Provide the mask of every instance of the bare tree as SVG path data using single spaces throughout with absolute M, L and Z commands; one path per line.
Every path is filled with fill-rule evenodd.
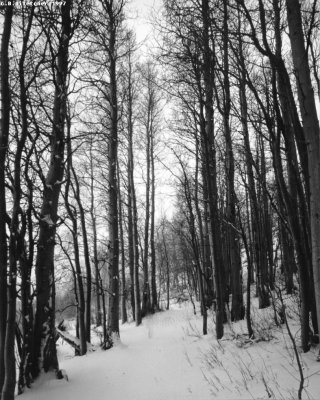
M 5 350 L 7 311 L 7 248 L 6 225 L 7 221 L 5 179 L 5 166 L 7 153 L 10 121 L 10 101 L 9 78 L 9 58 L 8 53 L 12 22 L 13 6 L 6 6 L 4 17 L 4 21 L 1 39 L 0 74 L 0 93 L 1 101 L 0 132 L 0 185 L 2 188 L 0 196 L 0 394 L 2 391 L 6 376 L 5 361 Z M 8 395 L 13 395 L 7 385 Z M 15 379 L 15 372 L 13 372 L 13 379 Z M 11 381 L 6 384 L 12 385 Z
M 320 132 L 315 100 L 311 79 L 310 67 L 308 61 L 308 53 L 305 46 L 301 14 L 301 6 L 298 0 L 287 1 L 286 1 L 292 56 L 297 84 L 299 104 L 303 125 L 303 130 L 308 151 L 309 180 L 310 196 L 311 247 L 312 253 L 313 276 L 317 314 L 317 318 L 318 330 L 320 325 L 320 245 L 319 241 L 320 233 L 320 167 L 319 163 L 320 157 L 320 140 L 319 136 Z
M 36 282 L 37 290 L 36 294 L 37 304 L 35 319 L 33 373 L 36 377 L 42 370 L 47 371 L 52 370 L 59 371 L 54 331 L 55 327 L 55 293 L 54 260 L 55 236 L 58 217 L 58 203 L 64 170 L 65 123 L 67 110 L 67 97 L 68 89 L 67 82 L 69 70 L 68 63 L 69 44 L 73 33 L 71 14 L 72 0 L 61 6 L 60 20 L 61 26 L 58 36 L 58 47 L 56 57 L 54 61 L 54 82 L 55 90 L 51 138 L 50 142 L 51 156 L 50 163 L 43 190 L 42 206 L 40 216 L 40 228 L 37 252 L 36 267 Z
M 142 81 L 145 87 L 142 96 L 140 114 L 140 121 L 145 131 L 146 154 L 145 181 L 145 205 L 144 244 L 143 265 L 144 283 L 142 305 L 142 314 L 143 316 L 157 309 L 156 269 L 155 250 L 154 244 L 155 228 L 155 157 L 156 137 L 159 127 L 161 109 L 159 93 L 156 76 L 157 73 L 154 65 L 149 61 L 144 65 L 140 66 Z

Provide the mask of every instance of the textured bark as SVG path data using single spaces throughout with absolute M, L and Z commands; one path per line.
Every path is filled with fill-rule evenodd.
M 133 234 L 134 256 L 134 290 L 135 296 L 134 294 L 135 300 L 135 321 L 137 326 L 141 324 L 141 313 L 140 294 L 139 271 L 139 254 L 138 231 L 138 218 L 137 211 L 136 198 L 134 186 L 132 186 L 132 192 L 133 214 Z
M 123 213 L 121 193 L 120 188 L 120 183 L 118 188 L 119 214 L 119 229 L 121 249 L 121 314 L 122 324 L 126 323 L 128 318 L 127 317 L 127 310 L 126 306 L 127 298 L 126 281 L 125 266 L 126 265 L 125 254 L 124 231 L 123 233 Z M 118 163 L 117 174 L 118 178 L 118 182 L 120 182 L 120 176 L 119 165 Z
M 274 171 L 275 170 L 277 182 L 284 202 L 291 232 L 295 248 L 299 274 L 300 292 L 301 307 L 300 311 L 301 331 L 301 341 L 304 351 L 308 350 L 309 321 L 308 280 L 308 258 L 306 249 L 304 244 L 305 242 L 301 229 L 301 215 L 297 199 L 297 176 L 293 171 L 292 160 L 294 160 L 294 154 L 290 151 L 294 149 L 287 145 L 288 158 L 287 162 L 288 166 L 288 188 L 284 179 L 284 171 L 281 159 L 280 150 L 280 143 L 281 121 L 279 119 L 279 131 L 273 141 L 272 147 L 273 157 L 273 161 L 275 165 Z M 289 128 L 283 130 L 286 135 L 290 134 Z
M 253 43 L 263 56 L 268 56 L 276 75 L 276 85 L 273 81 L 273 96 L 277 118 L 277 129 L 282 133 L 285 142 L 288 165 L 288 189 L 284 179 L 280 149 L 280 135 L 274 136 L 273 126 L 274 118 L 269 115 L 253 85 L 249 84 L 262 111 L 271 137 L 273 142 L 272 147 L 274 158 L 276 177 L 286 209 L 297 257 L 300 285 L 301 309 L 301 335 L 302 345 L 305 351 L 308 349 L 309 309 L 315 291 L 309 286 L 313 279 L 310 258 L 310 225 L 308 208 L 310 196 L 307 149 L 306 142 L 299 118 L 288 72 L 281 55 L 281 39 L 279 2 L 273 1 L 276 47 L 275 53 L 269 48 L 266 26 L 266 13 L 263 2 L 259 0 L 259 6 L 263 48 L 256 34 L 250 14 L 243 2 L 239 2 L 251 26 Z M 297 146 L 301 165 L 302 177 L 300 175 L 300 168 L 296 151 Z M 281 106 L 281 112 L 277 108 L 278 98 Z
M 32 304 L 30 300 L 31 298 L 31 275 L 34 258 L 34 241 L 32 229 L 33 225 L 32 216 L 32 188 L 30 191 L 26 222 L 28 231 L 28 251 L 26 251 L 24 240 L 24 237 L 21 241 L 20 245 L 23 250 L 22 251 L 19 258 L 21 282 L 21 332 L 23 345 L 20 357 L 19 377 L 18 386 L 18 393 L 22 393 L 25 387 L 25 386 L 30 387 L 32 382 L 31 367 L 32 367 L 31 360 L 32 351 L 33 325 L 34 317 Z
M 273 5 L 275 13 L 276 53 L 270 56 L 275 71 L 272 83 L 275 108 L 277 119 L 277 131 L 275 137 L 272 137 L 272 129 L 269 128 L 273 143 L 272 147 L 277 183 L 285 206 L 296 254 L 299 275 L 301 307 L 300 317 L 301 321 L 301 340 L 304 351 L 308 351 L 309 321 L 309 312 L 312 301 L 314 290 L 312 283 L 312 274 L 310 240 L 310 222 L 309 215 L 310 193 L 308 177 L 308 161 L 305 157 L 305 148 L 306 144 L 299 118 L 289 76 L 281 56 L 280 10 L 277 2 L 273 1 Z M 282 132 L 286 149 L 287 157 L 288 187 L 284 181 L 283 169 L 280 151 L 280 136 Z M 296 144 L 299 151 L 299 156 L 302 167 L 303 177 L 300 176 L 300 168 L 296 151 Z M 278 97 L 280 102 L 281 112 L 278 103 Z M 272 125 L 271 120 L 268 125 Z
M 183 161 L 179 160 L 183 171 L 184 177 L 183 186 L 186 202 L 188 213 L 188 225 L 191 239 L 191 243 L 194 259 L 194 263 L 198 284 L 200 300 L 202 320 L 203 324 L 202 329 L 204 335 L 208 334 L 207 333 L 207 306 L 205 297 L 204 284 L 204 272 L 201 266 L 201 256 L 199 246 L 199 241 L 197 236 L 196 223 L 196 219 L 194 214 L 192 198 L 192 194 L 188 177 L 182 162 Z
M 9 354 L 5 355 L 6 326 L 7 316 L 7 263 L 8 259 L 7 250 L 6 225 L 6 200 L 5 177 L 5 169 L 9 131 L 10 121 L 10 100 L 9 77 L 9 60 L 8 53 L 11 31 L 13 8 L 12 6 L 7 6 L 4 15 L 4 21 L 1 42 L 0 67 L 0 94 L 1 98 L 0 133 L 0 220 L 0 399 L 6 374 L 8 379 L 10 379 L 6 373 L 5 358 Z M 14 379 L 15 375 L 11 378 Z
M 78 206 L 80 217 L 83 243 L 84 257 L 86 273 L 86 296 L 85 319 L 85 328 L 86 342 L 91 343 L 91 305 L 92 283 L 92 277 L 90 260 L 89 247 L 87 232 L 85 215 L 85 211 L 83 207 L 80 192 L 80 187 L 79 183 L 78 178 L 74 169 L 73 165 L 71 165 L 71 168 L 75 187 L 73 191 Z M 72 155 L 68 156 L 72 158 Z
M 128 186 L 127 195 L 128 201 L 127 199 L 128 229 L 128 259 L 130 274 L 130 296 L 132 311 L 133 319 L 136 320 L 135 309 L 135 280 L 134 276 L 135 264 L 134 239 L 134 233 L 133 229 L 134 224 L 133 217 L 133 203 L 134 179 L 133 172 L 134 168 L 133 155 L 133 128 L 132 105 L 133 107 L 132 70 L 131 53 L 129 49 L 128 60 L 128 128 L 127 126 L 128 133 L 127 176 Z
M 196 212 L 199 232 L 199 238 L 201 253 L 202 266 L 204 277 L 203 284 L 204 282 L 204 294 L 206 307 L 211 307 L 213 303 L 214 295 L 214 288 L 213 269 L 210 257 L 209 227 L 208 224 L 209 223 L 207 202 L 203 201 L 203 216 L 200 207 L 199 197 L 198 194 L 200 186 L 199 181 L 199 167 L 201 154 L 200 153 L 200 149 L 199 140 L 197 137 L 196 142 L 196 160 L 195 173 L 194 204 Z M 202 193 L 203 200 L 207 198 L 206 180 L 204 176 L 204 171 L 202 171 L 203 181 L 203 195 Z
M 147 96 L 147 119 L 145 124 L 146 132 L 146 175 L 145 198 L 145 215 L 144 238 L 143 268 L 143 284 L 142 307 L 141 312 L 143 317 L 151 312 L 150 290 L 149 279 L 149 244 L 150 210 L 150 188 L 151 184 L 150 173 L 151 156 L 150 151 L 151 144 L 152 126 L 152 105 L 153 99 L 151 98 L 152 94 L 149 89 L 150 82 L 147 82 L 148 87 Z
M 259 308 L 265 308 L 270 305 L 269 292 L 268 261 L 268 254 L 267 247 L 268 235 L 267 224 L 265 218 L 265 209 L 266 191 L 265 187 L 266 183 L 265 170 L 264 144 L 262 134 L 259 126 L 256 127 L 258 135 L 256 144 L 257 148 L 256 152 L 257 156 L 255 164 L 259 179 L 256 186 L 257 206 L 255 210 L 254 218 L 258 221 L 257 229 L 259 245 L 255 248 L 258 255 L 259 263 L 257 263 L 257 292 L 259 300 Z
M 104 0 L 103 4 L 110 25 L 108 43 L 108 51 L 110 59 L 108 68 L 110 81 L 109 85 L 110 123 L 110 129 L 108 137 L 108 235 L 108 265 L 109 287 L 108 318 L 108 327 L 109 335 L 114 335 L 119 336 L 119 244 L 118 221 L 118 190 L 117 171 L 118 149 L 118 107 L 117 80 L 116 63 L 117 59 L 116 48 L 116 38 L 119 21 L 119 10 L 117 11 L 113 2 L 108 0 Z
M 137 326 L 141 324 L 141 313 L 140 294 L 139 271 L 139 255 L 138 232 L 138 221 L 136 199 L 134 177 L 133 141 L 132 107 L 130 107 L 128 134 L 128 229 L 129 251 L 131 282 L 132 287 L 131 290 L 131 299 L 133 307 L 133 315 Z
M 164 251 L 164 256 L 166 267 L 166 278 L 165 282 L 166 286 L 166 310 L 169 310 L 170 304 L 170 267 L 168 254 L 166 240 L 164 233 L 164 225 L 162 228 L 162 239 Z
M 244 58 L 240 33 L 241 29 L 239 24 L 239 44 L 238 48 L 239 68 L 239 86 L 240 110 L 241 123 L 242 127 L 245 153 L 245 160 L 248 185 L 247 189 L 248 195 L 246 199 L 247 205 L 246 210 L 247 212 L 249 244 L 246 238 L 246 234 L 240 218 L 241 229 L 247 260 L 247 280 L 246 313 L 246 320 L 249 337 L 253 337 L 254 334 L 251 319 L 251 283 L 253 283 L 253 256 L 257 257 L 256 246 L 254 245 L 250 248 L 251 243 L 257 240 L 257 220 L 250 218 L 249 204 L 257 211 L 257 202 L 255 184 L 253 170 L 253 159 L 251 151 L 250 142 L 248 122 L 248 107 L 246 89 L 246 76 Z M 251 224 L 253 233 L 251 236 L 251 225 Z
M 318 327 L 320 325 L 320 244 L 319 240 L 320 234 L 320 137 L 319 124 L 311 78 L 310 68 L 308 62 L 308 57 L 304 42 L 304 37 L 302 23 L 300 4 L 298 0 L 286 0 L 288 21 L 293 63 L 294 67 L 297 85 L 300 110 L 305 138 L 307 144 L 309 171 L 310 205 L 311 238 L 312 258 L 313 276 L 317 318 Z
M 156 274 L 156 262 L 155 239 L 155 200 L 156 196 L 155 191 L 155 165 L 154 142 L 154 137 L 152 134 L 151 139 L 150 147 L 151 163 L 151 206 L 150 210 L 151 214 L 150 216 L 151 220 L 150 225 L 150 247 L 151 257 L 150 261 L 151 271 L 151 308 L 153 312 L 159 309 L 157 293 Z
M 101 292 L 102 308 L 102 318 L 103 336 L 104 340 L 102 346 L 104 350 L 111 348 L 113 346 L 113 342 L 108 332 L 107 325 L 107 315 L 106 304 L 105 293 L 101 276 L 100 271 L 98 271 L 99 277 L 99 287 Z
M 294 286 L 293 275 L 296 270 L 296 263 L 294 253 L 294 248 L 292 239 L 289 233 L 287 228 L 281 220 L 279 223 L 280 237 L 280 241 L 282 253 L 282 266 L 285 279 L 285 285 L 287 294 L 292 294 Z
M 87 351 L 86 329 L 85 314 L 86 309 L 84 289 L 80 259 L 79 239 L 78 216 L 77 211 L 75 207 L 69 203 L 69 199 L 70 189 L 72 185 L 71 179 L 72 163 L 72 157 L 73 153 L 72 148 L 70 130 L 70 122 L 68 119 L 67 150 L 67 167 L 65 193 L 65 204 L 67 212 L 72 223 L 71 231 L 73 242 L 73 247 L 75 270 L 76 275 L 78 304 L 77 305 L 77 320 L 80 342 L 79 351 L 79 355 L 84 355 Z M 75 192 L 74 187 L 73 189 L 73 195 Z
M 273 247 L 272 228 L 272 224 L 269 204 L 267 190 L 267 169 L 265 153 L 265 146 L 264 139 L 262 135 L 259 136 L 260 160 L 260 180 L 262 188 L 261 193 L 261 216 L 262 228 L 265 245 L 264 244 L 265 262 L 264 281 L 269 285 L 270 289 L 274 291 L 274 283 L 273 260 Z
M 235 174 L 234 157 L 231 131 L 230 124 L 231 98 L 230 92 L 229 69 L 229 48 L 228 5 L 228 1 L 225 0 L 223 14 L 223 77 L 224 97 L 222 114 L 225 140 L 226 145 L 225 150 L 226 178 L 226 218 L 227 224 L 226 228 L 227 238 L 227 251 L 229 258 L 228 262 L 230 270 L 232 302 L 231 311 L 231 317 L 234 322 L 244 318 L 244 309 L 242 291 L 241 268 L 241 263 L 239 241 L 237 229 L 236 212 L 236 195 L 234 185 Z
M 101 313 L 102 315 L 100 296 L 99 268 L 97 241 L 97 228 L 95 210 L 94 182 L 94 172 L 93 161 L 92 144 L 92 140 L 90 143 L 90 213 L 92 228 L 93 236 L 92 241 L 93 239 L 93 253 L 94 275 L 95 281 L 96 303 L 96 325 L 100 327 L 102 322 Z
M 128 73 L 128 164 L 127 168 L 128 180 L 128 231 L 129 253 L 129 263 L 131 283 L 131 300 L 133 317 L 138 327 L 141 323 L 140 285 L 139 280 L 139 256 L 138 233 L 138 221 L 135 186 L 134 175 L 134 165 L 133 142 L 133 88 L 132 71 L 131 48 L 128 55 L 129 56 L 128 65 L 129 68 Z
M 36 264 L 36 296 L 37 304 L 35 320 L 33 375 L 37 376 L 41 371 L 58 370 L 58 362 L 54 337 L 55 321 L 55 287 L 54 264 L 54 254 L 58 204 L 64 170 L 64 161 L 65 127 L 67 92 L 68 58 L 68 50 L 71 33 L 71 13 L 72 1 L 64 3 L 61 7 L 61 30 L 59 40 L 59 45 L 56 64 L 55 91 L 53 113 L 53 122 L 50 145 L 51 155 L 49 167 L 45 181 L 45 186 L 43 191 L 42 206 L 40 214 L 40 226 Z
M 135 315 L 135 287 L 134 280 L 135 282 L 134 273 L 135 267 L 134 244 L 133 219 L 133 207 L 132 190 L 131 167 L 130 168 L 131 163 L 129 157 L 128 164 L 128 202 L 127 200 L 128 208 L 127 212 L 128 216 L 128 259 L 130 274 L 130 297 L 132 312 L 133 319 L 135 320 L 136 316 Z
M 201 7 L 203 30 L 203 58 L 204 62 L 203 67 L 204 91 L 205 95 L 205 133 L 204 131 L 205 152 L 203 160 L 205 167 L 207 184 L 210 222 L 210 232 L 212 244 L 215 273 L 216 299 L 216 334 L 218 340 L 223 337 L 223 323 L 225 319 L 225 275 L 221 243 L 221 223 L 218 212 L 218 198 L 217 179 L 215 146 L 214 141 L 213 89 L 212 66 L 213 63 L 209 41 L 210 15 L 209 0 L 202 0 Z
M 21 295 L 21 339 L 23 346 L 21 350 L 19 372 L 18 389 L 18 393 L 22 393 L 25 387 L 30 387 L 32 382 L 32 365 L 33 343 L 34 311 L 32 301 L 32 272 L 34 264 L 35 240 L 33 212 L 34 202 L 34 187 L 33 182 L 29 175 L 29 170 L 31 167 L 31 160 L 34 150 L 35 138 L 32 145 L 27 154 L 24 169 L 24 176 L 28 189 L 27 204 L 27 208 L 22 218 L 22 224 L 20 238 L 20 247 L 22 250 L 19 256 L 19 265 L 21 281 L 20 287 Z
M 253 265 L 248 243 L 247 236 L 241 220 L 241 217 L 239 217 L 240 228 L 241 230 L 243 243 L 244 245 L 247 261 L 247 276 L 246 287 L 247 291 L 246 296 L 246 313 L 245 313 L 248 332 L 248 336 L 253 339 L 254 335 L 254 334 L 252 326 L 251 315 L 251 277 Z
M 7 321 L 5 347 L 5 366 L 6 376 L 1 397 L 5 400 L 14 399 L 16 380 L 15 340 L 16 324 L 16 296 L 16 281 L 18 260 L 26 269 L 26 271 L 30 271 L 26 258 L 24 240 L 24 236 L 26 229 L 25 223 L 22 222 L 26 218 L 21 213 L 21 201 L 22 195 L 21 182 L 22 172 L 21 170 L 23 153 L 28 134 L 27 92 L 24 71 L 24 66 L 30 32 L 32 24 L 34 8 L 31 8 L 30 15 L 24 35 L 21 56 L 19 62 L 20 95 L 21 117 L 21 134 L 17 137 L 16 150 L 14 160 L 13 191 L 13 204 L 10 227 L 9 252 L 9 286 L 7 291 L 8 295 Z M 26 361 L 25 351 L 29 346 L 29 339 L 26 343 L 22 342 L 22 348 L 20 354 L 20 363 Z M 25 339 L 26 332 L 28 324 L 23 320 L 23 338 Z M 25 281 L 20 284 L 25 284 L 28 288 L 24 288 L 20 291 L 25 295 L 24 290 L 30 289 L 30 282 Z M 24 315 L 27 319 L 30 315 Z M 21 223 L 18 221 L 21 216 Z

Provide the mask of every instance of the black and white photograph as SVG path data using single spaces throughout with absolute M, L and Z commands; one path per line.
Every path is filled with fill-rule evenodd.
M 320 4 L 319 0 L 0 0 L 0 400 L 318 400 L 320 396 Z

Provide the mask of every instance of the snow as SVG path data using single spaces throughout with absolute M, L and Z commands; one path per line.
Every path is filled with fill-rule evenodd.
M 60 366 L 64 371 L 65 379 L 57 380 L 51 374 L 44 374 L 21 396 L 21 400 L 55 400 L 59 398 L 66 400 L 157 400 L 210 400 L 214 398 L 223 400 L 248 399 L 297 399 L 299 383 L 299 373 L 293 350 L 292 344 L 284 326 L 275 329 L 272 325 L 272 309 L 263 310 L 255 328 L 261 326 L 261 320 L 268 321 L 261 329 L 267 331 L 266 335 L 252 341 L 245 335 L 246 329 L 245 321 L 226 326 L 224 338 L 219 341 L 215 340 L 213 314 L 210 315 L 209 333 L 206 337 L 201 334 L 202 321 L 200 315 L 194 316 L 192 306 L 187 303 L 173 306 L 171 310 L 157 313 L 144 319 L 142 325 L 137 328 L 133 322 L 121 326 L 121 338 L 112 349 L 104 351 L 99 348 L 82 357 L 74 357 L 72 348 L 60 340 L 58 348 Z M 308 353 L 301 355 L 306 379 L 303 398 L 318 398 L 320 391 L 320 364 L 315 361 L 315 348 Z M 292 329 L 298 334 L 298 326 L 292 319 Z
M 46 214 L 42 219 L 41 217 L 41 221 L 42 221 L 46 223 L 51 227 L 53 227 L 55 225 L 51 218 L 51 215 L 50 214 Z M 47 187 L 49 186 L 48 184 Z
M 57 328 L 57 332 L 62 336 L 65 341 L 69 341 L 68 340 L 76 345 L 80 348 L 81 343 L 79 338 L 78 338 L 74 335 L 72 335 L 69 333 L 61 330 Z M 94 351 L 94 347 L 91 343 L 87 343 L 87 351 Z

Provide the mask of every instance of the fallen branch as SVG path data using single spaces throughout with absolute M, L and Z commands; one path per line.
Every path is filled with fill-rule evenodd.
M 56 328 L 56 335 L 62 339 L 72 347 L 75 349 L 76 354 L 80 354 L 80 340 L 74 336 L 65 331 L 62 330 L 58 328 Z M 95 350 L 94 346 L 90 343 L 87 343 L 87 350 L 89 351 L 93 351 Z

